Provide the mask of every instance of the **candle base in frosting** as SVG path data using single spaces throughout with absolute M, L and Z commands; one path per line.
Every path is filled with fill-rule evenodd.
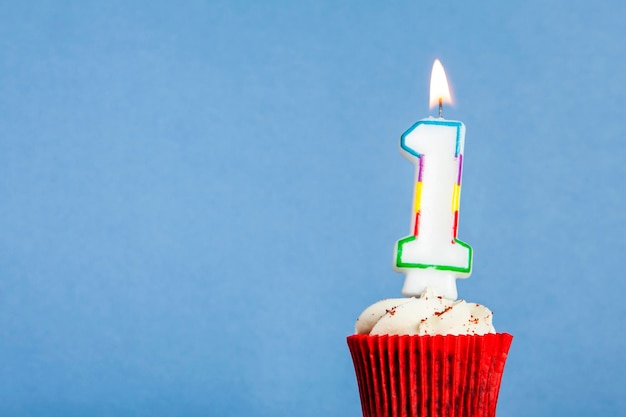
M 436 295 L 440 295 L 451 300 L 456 300 L 458 296 L 456 284 L 456 276 L 455 272 L 434 269 L 415 269 L 406 271 L 406 275 L 404 285 L 402 289 L 402 294 L 407 297 L 419 297 L 428 288 L 432 289 Z

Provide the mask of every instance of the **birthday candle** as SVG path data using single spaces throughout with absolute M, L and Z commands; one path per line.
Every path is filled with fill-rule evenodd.
M 457 238 L 465 129 L 461 122 L 442 119 L 443 101 L 450 102 L 450 96 L 445 73 L 439 61 L 435 60 L 431 77 L 431 104 L 439 102 L 439 118 L 429 118 L 418 121 L 401 136 L 400 151 L 415 167 L 415 180 L 411 226 L 411 234 L 396 243 L 394 259 L 394 269 L 407 275 L 402 292 L 406 296 L 420 296 L 427 286 L 436 293 L 451 299 L 457 299 L 456 279 L 470 277 L 472 261 L 472 248 Z

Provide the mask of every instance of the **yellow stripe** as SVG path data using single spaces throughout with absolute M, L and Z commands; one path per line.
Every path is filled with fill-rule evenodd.
M 459 184 L 454 184 L 453 196 L 452 201 L 452 211 L 453 213 L 459 210 L 460 202 L 460 190 L 461 188 Z
M 421 196 L 422 186 L 422 182 L 416 182 L 415 186 L 414 201 L 413 212 L 417 214 L 420 210 Z

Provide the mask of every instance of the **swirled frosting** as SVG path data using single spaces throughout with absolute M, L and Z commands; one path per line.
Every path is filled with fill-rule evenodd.
M 435 295 L 430 288 L 426 289 L 420 297 L 386 299 L 369 306 L 357 319 L 355 330 L 357 334 L 384 335 L 479 335 L 496 332 L 491 322 L 493 313 L 486 307 L 475 303 L 468 303 L 463 300 L 450 300 L 444 297 Z

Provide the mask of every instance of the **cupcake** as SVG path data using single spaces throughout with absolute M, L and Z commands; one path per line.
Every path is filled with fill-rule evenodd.
M 357 320 L 355 334 L 346 339 L 354 362 L 364 417 L 494 417 L 501 379 L 512 336 L 505 333 L 496 333 L 492 323 L 492 313 L 487 307 L 457 299 L 456 279 L 470 277 L 473 255 L 471 246 L 457 238 L 465 132 L 463 122 L 443 119 L 443 102 L 452 102 L 445 72 L 439 60 L 435 60 L 431 75 L 430 104 L 439 104 L 439 118 L 428 117 L 417 122 L 401 135 L 399 146 L 400 153 L 413 164 L 415 169 L 410 234 L 395 243 L 393 269 L 406 275 L 402 294 L 408 298 L 383 300 L 367 308 Z
M 382 300 L 367 308 L 356 321 L 355 334 L 346 338 L 353 359 L 364 417 L 494 417 L 502 375 L 512 336 L 505 333 L 496 333 L 492 323 L 492 312 L 485 306 L 460 300 L 451 300 L 434 293 L 431 288 L 426 288 L 420 297 Z

